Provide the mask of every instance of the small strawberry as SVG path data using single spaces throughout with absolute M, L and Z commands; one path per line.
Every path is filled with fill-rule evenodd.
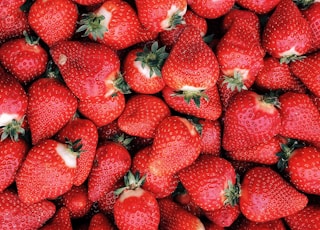
M 90 219 L 90 223 L 88 229 L 89 230 L 113 230 L 115 229 L 113 225 L 109 219 L 102 213 L 97 213 Z
M 174 201 L 180 205 L 181 205 L 182 208 L 186 210 L 190 213 L 197 217 L 201 217 L 204 215 L 204 211 L 196 204 L 192 201 L 190 194 L 187 192 L 181 183 L 179 183 L 176 189 L 172 195 Z
M 140 174 L 136 172 L 135 176 L 130 170 L 124 178 L 125 187 L 119 188 L 114 192 L 119 196 L 114 205 L 114 213 L 115 223 L 120 230 L 125 230 L 129 229 L 136 230 L 140 230 L 147 229 L 154 230 L 158 229 L 158 227 L 160 220 L 160 212 L 158 202 L 153 194 L 141 188 L 141 185 L 144 183 L 145 177 L 140 178 Z
M 77 19 L 78 19 L 78 10 L 76 4 L 70 0 L 36 0 L 32 5 L 29 11 L 28 16 L 28 21 L 31 27 L 36 33 L 47 45 L 51 46 L 56 43 L 65 40 L 71 39 L 75 32 Z
M 303 209 L 307 205 L 308 201 L 307 196 L 299 192 L 287 182 L 277 173 L 270 168 L 266 167 L 254 167 L 246 173 L 241 184 L 241 195 L 239 201 L 240 209 L 243 215 L 248 219 L 255 222 L 264 222 L 274 220 L 291 215 Z
M 231 205 L 225 205 L 219 209 L 211 211 L 207 211 L 205 212 L 205 216 L 210 220 L 219 226 L 224 227 L 230 227 L 236 220 L 239 216 L 241 212 L 238 204 L 237 204 L 233 206 Z
M 215 19 L 220 17 L 228 13 L 231 9 L 235 3 L 235 0 L 214 1 L 204 0 L 206 1 L 196 0 L 188 0 L 188 4 L 191 9 L 198 15 L 205 18 L 211 19 Z
M 72 230 L 72 225 L 70 217 L 70 214 L 68 209 L 64 207 L 61 207 L 60 209 L 56 211 L 55 215 L 43 226 L 42 225 L 41 230 L 53 230 L 57 229 Z
M 28 90 L 29 101 L 27 109 L 27 114 L 29 126 L 31 132 L 32 144 L 36 144 L 43 140 L 51 137 L 55 134 L 65 125 L 66 125 L 75 113 L 77 108 L 78 103 L 76 98 L 69 89 L 63 84 L 57 80 L 53 78 L 40 78 L 32 83 Z
M 19 196 L 22 202 L 29 204 L 33 204 L 45 199 L 54 199 L 63 194 L 71 189 L 75 175 L 75 171 L 77 166 L 77 154 L 79 156 L 81 144 L 77 142 L 73 143 L 68 142 L 64 144 L 51 139 L 47 139 L 32 147 L 29 151 L 17 174 L 16 181 Z
M 290 228 L 292 230 L 299 230 L 306 229 L 311 230 L 320 228 L 320 206 L 316 204 L 308 204 L 305 208 L 291 215 L 285 217 L 284 219 L 287 224 Z
M 288 63 L 295 60 L 299 59 L 299 56 L 304 55 L 311 48 L 312 42 L 312 34 L 311 29 L 306 19 L 302 15 L 299 9 L 292 0 L 281 0 L 270 17 L 264 29 L 262 39 L 262 44 L 266 51 L 272 56 L 281 60 L 279 61 Z
M 198 123 L 200 124 L 201 128 L 201 154 L 208 154 L 216 156 L 220 156 L 221 144 L 221 130 L 222 128 L 220 123 L 218 120 L 200 119 L 199 119 Z
M 243 7 L 244 8 L 248 9 L 258 14 L 266 14 L 270 12 L 279 4 L 280 0 L 263 0 L 259 1 L 251 0 L 236 0 L 236 3 Z

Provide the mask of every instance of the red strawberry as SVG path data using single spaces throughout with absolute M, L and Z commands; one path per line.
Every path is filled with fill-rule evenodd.
M 242 90 L 242 89 L 233 88 L 232 86 L 232 89 L 228 83 L 227 85 L 225 81 L 226 77 L 221 73 L 220 74 L 217 84 L 219 94 L 222 108 L 222 120 L 224 117 L 224 115 L 227 108 L 228 107 L 232 97 L 236 94 Z
M 161 69 L 165 60 L 169 54 L 165 52 L 165 46 L 158 48 L 158 42 L 154 42 L 150 49 L 145 45 L 143 49 L 139 48 L 131 50 L 126 56 L 124 60 L 123 66 L 124 78 L 132 90 L 138 93 L 149 94 L 154 94 L 159 92 L 164 88 L 165 84 L 162 78 Z
M 22 201 L 27 204 L 35 203 L 45 199 L 54 199 L 71 189 L 73 182 L 77 165 L 77 156 L 79 153 L 79 143 L 72 143 L 64 144 L 51 139 L 49 139 L 39 143 L 31 148 L 28 153 L 27 156 L 17 174 L 16 181 L 19 196 Z
M 320 51 L 312 54 L 308 55 L 304 59 L 294 62 L 290 63 L 290 69 L 293 74 L 302 81 L 305 86 L 315 95 L 319 97 L 320 97 Z
M 316 95 L 311 94 L 310 97 L 314 104 L 315 104 L 319 111 L 320 113 L 320 97 L 314 96 Z
M 32 5 L 29 11 L 28 15 L 28 19 L 30 26 L 45 43 L 50 46 L 58 42 L 71 39 L 74 34 L 78 17 L 78 12 L 77 5 L 70 0 L 49 0 L 45 1 L 41 0 L 36 0 Z
M 28 121 L 31 132 L 32 144 L 36 144 L 43 140 L 51 137 L 55 134 L 65 125 L 66 125 L 75 113 L 77 108 L 78 103 L 77 100 L 70 90 L 67 87 L 57 80 L 52 78 L 41 78 L 33 82 L 28 91 L 29 101 L 27 109 L 27 113 Z
M 277 102 L 274 98 L 266 97 L 260 95 L 253 91 L 241 91 L 234 96 L 232 101 L 229 105 L 225 114 L 224 123 L 224 130 L 222 138 L 222 145 L 225 150 L 232 151 L 248 148 L 268 140 L 279 133 L 281 121 L 279 112 L 273 104 Z
M 165 118 L 171 115 L 170 109 L 167 105 L 161 98 L 151 95 L 139 94 L 129 98 L 123 111 L 118 118 L 118 125 L 121 130 L 128 134 L 133 136 L 137 136 L 145 138 L 153 138 L 155 134 L 157 128 L 160 122 Z
M 72 92 L 81 100 L 93 97 L 110 96 L 116 92 L 115 84 L 114 80 L 118 77 L 118 73 L 120 69 L 120 60 L 116 53 L 111 49 L 103 45 L 89 42 L 71 41 L 63 41 L 52 47 L 51 46 L 50 52 L 54 61 L 57 65 L 65 82 Z
M 303 194 L 299 192 L 289 184 L 277 173 L 270 168 L 266 167 L 254 167 L 246 173 L 241 184 L 241 195 L 239 201 L 241 213 L 248 219 L 255 222 L 264 222 L 278 219 L 295 213 L 303 209 L 308 204 L 308 198 Z
M 221 130 L 222 128 L 219 121 L 218 120 L 212 121 L 214 120 L 205 119 L 201 119 L 197 122 L 200 124 L 201 128 L 201 153 L 204 154 L 208 154 L 216 156 L 220 156 L 221 144 Z
M 199 97 L 202 91 L 211 88 L 216 84 L 219 74 L 219 69 L 217 60 L 215 55 L 209 46 L 203 41 L 199 30 L 193 26 L 187 26 L 181 34 L 178 40 L 172 49 L 162 69 L 162 75 L 166 85 L 177 91 L 183 91 L 189 94 L 192 99 L 192 96 Z
M 144 27 L 151 31 L 160 32 L 165 30 L 169 30 L 173 29 L 178 25 L 184 23 L 183 17 L 186 12 L 187 8 L 187 0 L 180 0 L 176 1 L 170 0 L 164 0 L 160 1 L 152 0 L 153 1 L 147 0 L 136 0 L 135 2 L 137 9 L 139 20 Z M 156 10 L 149 10 L 151 9 L 158 9 Z
M 80 5 L 87 6 L 95 6 L 100 4 L 104 2 L 104 0 L 71 0 L 74 2 Z
M 90 174 L 88 180 L 88 195 L 90 200 L 94 202 L 100 200 L 104 193 L 110 191 L 118 180 L 124 176 L 126 172 L 130 169 L 131 163 L 131 158 L 127 149 L 118 143 L 113 142 L 109 142 L 102 145 L 97 148 L 94 163 Z
M 106 125 L 99 127 L 98 130 L 99 142 L 109 141 L 114 139 L 114 137 L 123 135 L 125 133 L 119 128 L 117 120 L 114 120 Z
M 153 194 L 141 188 L 145 177 L 140 178 L 139 173 L 133 175 L 131 171 L 129 171 L 124 178 L 125 186 L 115 191 L 115 192 L 119 197 L 114 205 L 114 213 L 115 223 L 120 230 L 124 230 L 128 229 L 137 230 L 147 229 L 154 230 L 158 229 L 158 227 L 160 220 L 160 212 L 158 203 L 156 199 Z
M 281 128 L 279 134 L 285 137 L 302 140 L 309 141 L 320 141 L 320 112 L 307 94 L 304 94 L 292 92 L 287 92 L 279 97 L 279 101 L 281 106 L 279 111 L 281 116 Z
M 201 90 L 200 92 L 194 91 L 186 91 L 182 90 L 176 91 L 168 86 L 165 86 L 162 91 L 162 95 L 164 99 L 168 106 L 178 112 L 188 115 L 196 116 L 196 117 L 205 119 L 216 120 L 220 117 L 222 110 L 220 99 L 217 86 L 215 85 L 205 90 Z
M 191 9 L 197 14 L 202 17 L 210 19 L 213 19 L 218 18 L 228 13 L 231 9 L 235 3 L 235 0 L 214 1 L 204 0 L 206 1 L 196 0 L 188 0 L 188 4 Z
M 90 223 L 88 229 L 89 230 L 113 230 L 115 229 L 113 225 L 109 219 L 102 213 L 97 213 L 90 219 Z
M 290 228 L 292 230 L 308 230 L 319 229 L 320 227 L 320 206 L 315 204 L 308 204 L 305 208 L 300 211 L 293 214 L 284 218 L 285 221 Z
M 236 3 L 243 7 L 252 11 L 258 14 L 266 14 L 270 12 L 279 4 L 280 0 L 264 0 L 260 1 L 250 0 L 236 0 Z
M 178 116 L 170 116 L 162 120 L 157 129 L 152 146 L 152 150 L 150 154 L 150 158 L 149 169 L 152 174 L 156 176 L 167 176 L 172 175 L 176 173 L 183 168 L 192 164 L 196 160 L 200 153 L 201 149 L 201 142 L 200 137 L 195 128 L 188 120 L 182 117 Z M 186 148 L 188 151 L 186 152 Z
M 40 228 L 43 224 L 53 216 L 56 210 L 55 205 L 51 202 L 46 200 L 33 204 L 28 205 L 21 201 L 16 193 L 8 190 L 3 191 L 5 192 L 0 193 L 0 228 L 3 229 L 36 229 Z
M 48 56 L 44 48 L 39 44 L 38 40 L 34 41 L 25 31 L 25 38 L 19 38 L 8 41 L 0 46 L 0 61 L 4 67 L 16 77 L 20 82 L 27 83 L 34 79 L 38 77 L 45 72 L 48 59 Z
M 191 197 L 192 201 L 204 210 L 209 211 L 216 210 L 222 208 L 224 204 L 229 204 L 234 205 L 237 201 L 239 194 L 236 193 L 236 176 L 235 171 L 232 165 L 226 160 L 222 158 L 211 156 L 213 155 L 202 155 L 191 165 L 181 170 L 178 174 L 180 180 L 185 189 L 187 190 Z
M 193 202 L 190 195 L 185 189 L 182 185 L 183 184 L 179 183 L 176 189 L 172 195 L 174 199 L 173 200 L 179 204 L 180 204 L 182 208 L 186 210 L 190 213 L 197 217 L 199 217 L 203 216 L 203 211 L 198 205 Z
M 86 180 L 90 172 L 92 167 L 97 145 L 98 139 L 98 134 L 97 129 L 93 122 L 87 119 L 81 118 L 76 118 L 68 122 L 57 134 L 56 137 L 57 141 L 63 142 L 67 139 L 73 142 L 77 140 L 81 139 L 82 149 L 81 155 L 77 159 L 77 164 L 76 175 L 74 179 L 74 185 L 79 186 Z
M 232 225 L 240 215 L 240 209 L 238 204 L 237 204 L 233 206 L 229 205 L 225 205 L 219 209 L 211 211 L 207 211 L 205 212 L 205 216 L 210 220 L 219 226 L 224 227 L 228 227 Z
M 2 192 L 3 191 L 13 183 L 16 177 L 16 174 L 21 165 L 22 162 L 28 150 L 28 146 L 26 142 L 22 138 L 18 141 L 14 141 L 10 139 L 6 139 L 2 141 L 0 141 L 0 174 L 2 175 L 0 178 L 0 192 Z
M 51 220 L 44 225 L 41 229 L 42 230 L 53 230 L 57 229 L 72 230 L 72 225 L 68 208 L 62 207 L 58 210 L 57 210 L 55 214 Z
M 158 199 L 158 201 L 160 209 L 160 218 L 161 216 L 160 222 L 159 229 L 173 230 L 182 229 L 192 229 L 203 230 L 205 229 L 203 224 L 199 218 L 191 214 L 169 198 Z
M 281 0 L 272 14 L 267 23 L 265 27 L 263 32 L 262 43 L 263 46 L 270 55 L 276 58 L 281 58 L 281 62 L 289 63 L 290 61 L 299 59 L 299 56 L 303 55 L 311 48 L 312 40 L 312 33 L 309 25 L 305 18 L 304 19 L 299 9 L 292 0 Z
M 264 230 L 286 230 L 286 228 L 282 220 L 283 219 L 279 219 L 263 222 L 257 222 L 251 221 L 243 217 L 244 218 L 241 218 L 237 224 L 238 225 L 232 226 L 235 227 L 230 229 L 239 230 L 257 230 L 255 229 Z

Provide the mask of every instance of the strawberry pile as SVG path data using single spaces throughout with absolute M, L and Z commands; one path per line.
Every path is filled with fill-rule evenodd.
M 79 229 L 162 230 L 263 229 L 320 230 L 320 0 L 227 0 L 223 1 L 171 0 L 1 0 L 0 8 L 0 229 Z

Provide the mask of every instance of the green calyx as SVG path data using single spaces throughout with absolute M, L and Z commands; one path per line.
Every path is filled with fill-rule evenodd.
M 281 58 L 280 59 L 280 64 L 284 64 L 282 63 L 289 64 L 291 62 L 293 62 L 304 59 L 305 58 L 307 57 L 305 56 L 300 56 L 293 54 L 295 55 L 285 56 Z
M 197 132 L 201 135 L 203 130 L 203 125 L 199 123 L 200 119 L 199 118 L 192 116 L 187 116 L 186 118 L 193 124 Z
M 168 53 L 165 51 L 166 47 L 164 46 L 159 48 L 158 42 L 157 41 L 152 44 L 152 45 L 150 49 L 146 46 L 144 46 L 143 51 L 137 53 L 137 57 L 134 61 L 140 61 L 141 63 L 142 68 L 145 68 L 145 66 L 148 66 L 150 70 L 150 76 L 151 78 L 154 73 L 157 76 L 162 76 L 161 71 L 161 69 L 163 65 L 165 60 L 168 56 Z
M 1 133 L 0 141 L 2 141 L 6 139 L 8 137 L 10 137 L 12 141 L 18 141 L 19 139 L 19 135 L 20 133 L 23 137 L 25 134 L 25 129 L 24 129 L 21 127 L 24 120 L 24 116 L 22 119 L 18 121 L 19 120 L 14 119 L 8 124 L 4 126 L 0 126 L 0 135 Z
M 83 144 L 82 146 L 81 139 L 78 139 L 74 141 L 72 141 L 67 138 L 65 138 L 65 143 L 72 154 L 74 154 L 77 158 L 80 157 L 81 153 L 84 152 L 86 151 L 84 150 L 82 150 Z
M 228 182 L 228 186 L 224 191 L 224 195 L 226 199 L 224 201 L 224 205 L 229 205 L 234 206 L 239 203 L 239 199 L 241 195 L 241 188 L 240 181 L 240 177 L 237 173 L 236 178 L 236 182 L 234 185 L 229 179 Z
M 119 72 L 117 77 L 113 82 L 114 87 L 119 91 L 124 94 L 130 94 L 131 92 L 130 87 L 125 80 L 122 74 L 120 73 Z M 113 95 L 113 96 L 117 96 L 115 95 L 117 94 Z
M 174 13 L 170 19 L 169 27 L 165 30 L 171 30 L 175 28 L 176 28 L 176 26 L 181 24 L 185 24 L 185 20 L 184 20 L 183 16 L 180 15 L 180 12 L 182 11 L 176 11 L 178 12 Z
M 284 171 L 288 166 L 288 162 L 294 150 L 303 146 L 304 145 L 300 143 L 296 140 L 292 139 L 288 139 L 286 144 L 280 143 L 281 151 L 276 154 L 276 155 L 279 159 L 277 163 L 277 167 L 280 171 Z
M 227 84 L 227 89 L 230 89 L 231 91 L 235 91 L 236 88 L 238 92 L 239 92 L 243 90 L 247 90 L 249 89 L 245 86 L 242 75 L 241 74 L 239 71 L 234 71 L 234 73 L 233 77 L 224 76 L 224 82 L 223 80 L 222 84 Z
M 38 45 L 39 43 L 40 38 L 39 36 L 36 40 L 33 36 L 31 36 L 27 33 L 28 32 L 24 30 L 23 33 L 23 34 L 25 38 L 26 43 L 32 46 L 33 45 Z
M 271 104 L 278 108 L 282 107 L 281 106 L 279 99 L 279 95 L 278 92 L 274 91 L 270 91 L 270 92 L 264 95 L 263 95 L 261 100 L 266 103 L 269 104 Z
M 127 190 L 134 190 L 140 187 L 144 184 L 146 179 L 146 175 L 140 178 L 140 173 L 137 171 L 135 174 L 135 175 L 129 170 L 125 176 L 124 177 L 124 182 L 125 186 L 120 188 L 116 190 L 115 190 L 114 194 L 118 196 L 124 191 Z
M 114 141 L 121 144 L 122 145 L 127 149 L 129 150 L 130 148 L 130 143 L 133 141 L 134 137 L 129 136 L 129 137 L 124 134 L 120 134 L 122 135 L 116 135 L 111 139 Z
M 193 91 L 187 91 L 179 90 L 181 91 L 177 91 L 174 93 L 170 95 L 173 96 L 182 96 L 187 104 L 189 104 L 191 100 L 193 100 L 197 108 L 200 108 L 200 104 L 201 98 L 203 98 L 207 101 L 209 101 L 209 99 L 207 95 L 205 94 L 205 90 Z
M 301 9 L 306 9 L 316 1 L 314 0 L 293 0 L 296 5 Z
M 101 24 L 101 20 L 102 21 L 106 18 L 102 15 L 99 16 L 93 13 L 88 13 L 90 14 L 83 14 L 82 17 L 84 18 L 79 21 L 80 27 L 75 31 L 78 32 L 83 32 L 84 30 L 84 34 L 81 36 L 85 37 L 91 35 L 94 41 L 95 40 L 96 41 L 98 39 L 103 39 L 105 32 L 107 32 L 107 28 Z

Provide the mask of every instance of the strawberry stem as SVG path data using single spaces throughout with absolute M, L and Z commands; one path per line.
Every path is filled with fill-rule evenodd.
M 80 154 L 83 152 L 85 152 L 85 150 L 82 150 L 83 144 L 82 146 L 81 139 L 77 139 L 74 141 L 72 141 L 66 137 L 65 138 L 65 142 L 67 145 L 69 150 L 75 155 L 77 156 L 75 157 L 80 157 Z
M 288 138 L 290 139 L 287 139 L 287 143 L 285 144 L 281 143 L 280 145 L 281 149 L 282 150 L 275 155 L 279 157 L 279 159 L 277 163 L 277 167 L 280 171 L 284 171 L 288 166 L 288 162 L 294 150 L 303 146 L 304 145 L 300 143 L 296 140 L 292 139 Z
M 108 31 L 106 27 L 101 24 L 101 22 L 106 18 L 102 15 L 99 16 L 93 13 L 88 13 L 90 14 L 82 14 L 83 19 L 81 19 L 79 23 L 81 26 L 75 31 L 77 32 L 81 32 L 85 31 L 82 37 L 85 37 L 91 35 L 94 41 L 95 40 L 96 41 L 99 37 L 99 39 L 103 39 L 105 32 L 107 32 Z
M 0 141 L 4 141 L 7 137 L 10 137 L 12 141 L 19 141 L 19 135 L 20 133 L 23 137 L 25 135 L 25 131 L 24 128 L 21 127 L 24 119 L 24 116 L 22 119 L 18 121 L 19 120 L 13 119 L 9 124 L 2 126 L 0 126 L 0 132 L 1 134 Z
M 180 15 L 180 11 L 176 11 L 178 12 L 174 13 L 170 19 L 169 28 L 168 26 L 167 30 L 171 30 L 175 28 L 176 28 L 176 26 L 181 24 L 185 24 L 185 20 L 184 20 L 183 16 Z
M 234 206 L 237 204 L 238 204 L 241 193 L 240 177 L 238 173 L 236 176 L 236 183 L 234 184 L 232 184 L 232 181 L 228 180 L 228 189 L 227 187 L 224 191 L 225 198 L 224 205 L 229 205 Z
M 130 88 L 130 87 L 124 79 L 123 75 L 119 72 L 117 78 L 114 80 L 113 84 L 115 88 L 119 91 L 124 94 L 129 94 L 131 93 Z
M 190 91 L 178 90 L 180 91 L 176 91 L 170 96 L 182 96 L 187 104 L 189 104 L 191 100 L 193 100 L 197 108 L 200 108 L 200 102 L 201 98 L 203 98 L 207 101 L 209 100 L 208 96 L 204 93 L 205 90 L 194 91 Z
M 293 62 L 304 59 L 305 58 L 307 57 L 305 56 L 301 56 L 294 54 L 289 56 L 285 56 L 281 58 L 280 59 L 280 64 L 287 63 L 285 64 L 290 64 L 288 63 Z
M 234 91 L 236 88 L 238 92 L 239 92 L 243 90 L 247 90 L 248 88 L 245 86 L 243 78 L 240 72 L 235 70 L 234 73 L 233 77 L 225 76 L 224 77 L 224 82 L 223 80 L 222 84 L 227 84 L 227 89 L 231 89 L 229 90 Z
M 129 170 L 125 176 L 124 175 L 124 180 L 125 186 L 120 188 L 116 190 L 115 190 L 114 194 L 117 196 L 119 196 L 123 191 L 128 190 L 135 190 L 135 189 L 140 187 L 144 184 L 146 179 L 146 175 L 140 178 L 140 174 L 138 170 L 135 174 L 135 175 Z

